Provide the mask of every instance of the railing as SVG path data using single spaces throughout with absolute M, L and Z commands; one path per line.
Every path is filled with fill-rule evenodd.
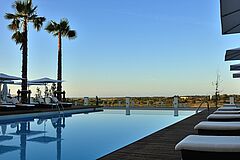
M 209 110 L 209 104 L 207 100 L 204 100 L 204 102 L 203 100 L 197 109 L 196 112 L 197 114 L 199 110 L 204 103 L 208 104 L 207 105 L 208 112 Z

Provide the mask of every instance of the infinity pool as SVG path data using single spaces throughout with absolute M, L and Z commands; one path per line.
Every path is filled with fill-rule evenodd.
M 38 116 L 25 118 L 17 120 L 11 119 L 0 121 L 0 159 L 4 160 L 72 160 L 78 159 L 89 160 L 96 159 L 124 146 L 140 139 L 150 134 L 166 127 L 194 114 L 194 111 L 179 111 L 179 116 L 175 116 L 172 110 L 131 110 L 130 115 L 126 115 L 126 110 L 105 110 L 102 112 L 97 112 L 85 114 L 70 114 L 46 116 Z

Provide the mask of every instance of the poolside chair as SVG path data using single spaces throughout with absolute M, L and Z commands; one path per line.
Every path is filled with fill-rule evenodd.
M 15 104 L 20 102 L 16 99 L 18 98 L 12 97 L 7 97 L 4 103 L 9 104 Z
M 36 108 L 40 107 L 40 103 L 42 100 L 40 100 L 40 102 L 37 100 L 37 97 L 36 99 L 32 97 L 30 97 L 30 103 L 31 105 L 35 105 Z M 43 101 L 43 102 L 44 102 L 45 101 Z
M 37 102 L 37 100 L 32 97 L 30 97 L 30 104 L 39 104 L 39 102 Z
M 240 121 L 240 114 L 210 114 L 207 118 L 208 121 Z
M 16 106 L 12 104 L 0 104 L 0 111 L 8 111 L 15 110 Z
M 240 110 L 217 110 L 213 113 L 216 114 L 240 114 Z
M 45 104 L 49 105 L 53 108 L 56 108 L 58 104 L 52 102 L 51 98 L 49 97 L 45 97 Z
M 199 135 L 219 135 L 230 136 L 228 135 L 235 136 L 240 136 L 240 122 L 219 122 L 207 121 L 203 121 L 199 123 L 193 128 L 196 130 L 197 130 Z
M 36 99 L 36 103 L 37 102 L 40 104 L 44 104 L 45 102 L 43 98 L 37 97 Z
M 239 105 L 235 104 L 223 104 L 223 107 L 237 107 Z
M 64 108 L 67 107 L 71 107 L 72 105 L 72 103 L 64 102 L 59 101 L 57 98 L 58 97 L 52 97 L 52 102 L 60 105 Z
M 20 102 L 16 99 L 18 98 L 12 97 L 8 97 L 4 100 L 6 101 L 2 101 L 1 105 L 14 105 Z
M 185 138 L 181 141 L 175 146 L 175 150 L 180 151 L 181 151 L 182 156 L 182 160 L 228 160 L 226 159 L 233 160 L 239 160 L 240 154 L 240 137 L 238 136 L 210 136 L 194 135 L 190 135 Z
M 32 104 L 26 104 L 18 103 L 20 102 L 16 99 L 18 98 L 13 97 L 12 98 L 8 98 L 7 100 L 8 101 L 0 105 L 0 109 L 6 111 L 12 110 L 31 109 L 36 106 Z
M 233 106 L 231 107 L 221 107 L 216 110 L 221 111 L 240 111 L 240 107 L 234 106 L 236 107 Z
M 45 102 L 46 99 L 38 97 L 39 98 L 36 98 L 37 103 L 39 103 L 38 106 L 38 107 L 43 108 L 53 108 L 53 105 L 49 103 L 48 104 L 48 99 L 46 104 L 46 100 Z

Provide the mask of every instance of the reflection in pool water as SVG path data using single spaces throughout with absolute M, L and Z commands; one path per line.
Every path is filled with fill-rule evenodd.
M 132 110 L 130 115 L 126 115 L 126 110 L 106 110 L 103 112 L 85 114 L 61 114 L 34 116 L 26 118 L 10 119 L 0 121 L 0 159 L 7 160 L 51 160 L 55 159 L 58 160 L 81 159 L 95 159 L 100 157 L 124 146 L 178 121 L 191 115 L 194 114 L 194 111 L 180 111 L 178 117 L 173 117 L 173 111 L 161 111 L 157 110 L 153 111 L 145 110 Z
M 36 124 L 41 125 L 43 122 L 44 128 L 43 130 L 31 130 L 31 125 L 34 121 L 34 119 L 28 119 L 17 121 L 14 123 L 9 123 L 11 124 L 6 123 L 1 125 L 2 133 L 0 137 L 0 143 L 3 143 L 5 140 L 5 144 L 7 144 L 6 142 L 10 140 L 16 140 L 15 141 L 14 145 L 0 145 L 0 155 L 10 152 L 17 151 L 19 150 L 20 154 L 20 160 L 26 160 L 27 155 L 26 150 L 27 152 L 27 141 L 32 142 L 43 144 L 47 144 L 53 142 L 55 142 L 57 151 L 56 159 L 59 160 L 61 159 L 61 143 L 62 139 L 61 136 L 62 130 L 65 126 L 65 118 L 63 115 L 59 115 L 59 117 L 55 117 L 48 119 L 38 119 Z M 48 136 L 47 133 L 46 128 L 46 124 L 47 120 L 48 120 L 52 121 L 50 122 L 52 126 L 56 131 L 56 135 L 54 136 Z M 7 136 L 6 133 L 7 126 L 9 126 L 11 131 L 16 130 L 14 132 L 10 132 Z M 12 159 L 7 157 L 3 159 Z M 19 141 L 19 143 L 17 143 L 17 138 Z M 34 136 L 36 138 L 30 138 Z M 17 160 L 17 157 L 13 158 Z M 37 157 L 33 159 L 38 159 Z M 19 144 L 19 146 L 16 145 Z M 15 139 L 14 138 L 15 135 Z

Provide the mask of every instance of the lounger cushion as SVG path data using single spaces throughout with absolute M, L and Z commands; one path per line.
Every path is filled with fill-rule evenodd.
M 52 97 L 53 104 L 54 103 L 58 103 L 59 102 L 57 98 L 56 97 Z
M 206 118 L 211 121 L 213 120 L 217 120 L 215 121 L 220 120 L 229 120 L 227 121 L 231 120 L 235 120 L 240 119 L 240 114 L 211 114 Z
M 240 152 L 240 136 L 205 136 L 195 135 L 192 135 L 188 136 L 181 141 L 175 146 L 175 150 L 186 150 L 195 151 L 214 152 Z
M 240 107 L 222 107 L 218 108 L 218 111 L 233 111 L 240 110 Z
M 236 107 L 238 105 L 234 104 L 224 104 L 223 107 Z
M 51 103 L 51 99 L 48 97 L 45 98 L 45 103 L 47 104 Z
M 39 104 L 45 103 L 43 98 L 37 98 L 37 102 L 41 103 Z
M 213 113 L 215 114 L 240 114 L 240 110 L 218 110 Z
M 201 130 L 199 129 L 204 130 L 240 130 L 240 122 L 216 122 L 208 121 L 204 121 L 202 122 L 201 122 L 194 127 L 195 130 Z

